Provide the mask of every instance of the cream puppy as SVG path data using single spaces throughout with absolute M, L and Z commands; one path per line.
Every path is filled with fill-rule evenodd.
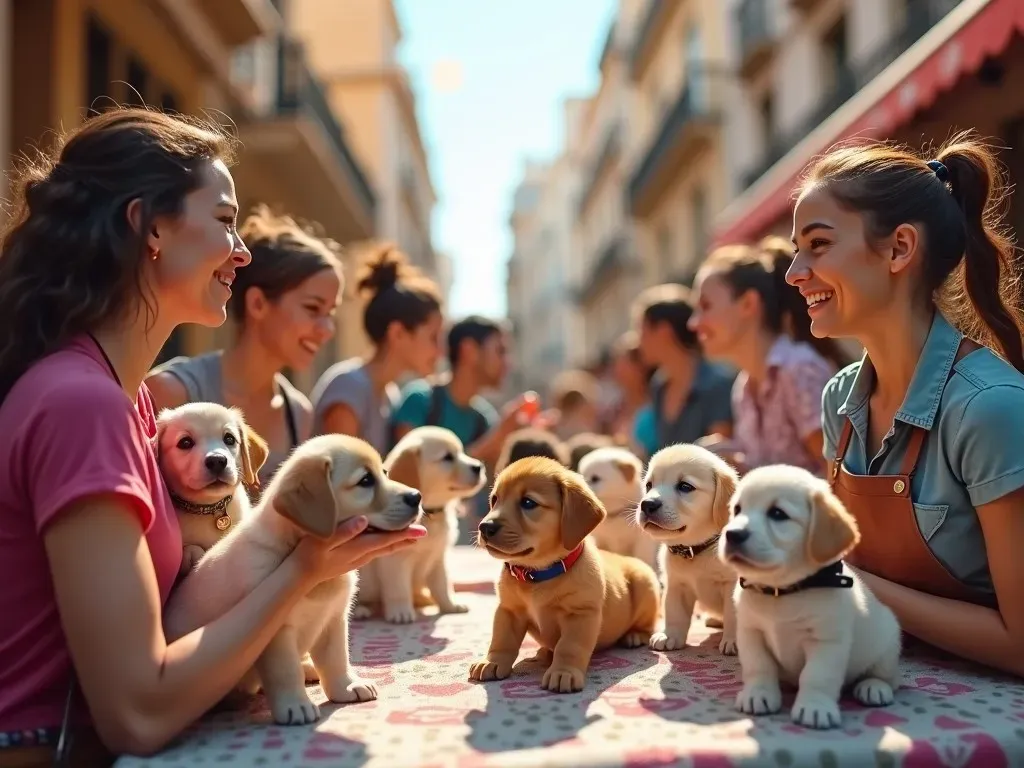
M 736 487 L 737 475 L 732 467 L 708 450 L 689 444 L 681 444 L 662 449 L 651 458 L 645 480 L 646 492 L 636 511 L 636 523 L 649 536 L 667 546 L 662 555 L 666 583 L 664 603 L 664 631 L 653 634 L 649 645 L 654 649 L 671 651 L 685 647 L 696 603 L 699 601 L 706 615 L 722 620 L 723 634 L 718 647 L 722 654 L 736 654 L 735 613 L 732 594 L 736 583 L 735 573 L 715 556 L 720 533 L 729 518 L 729 501 Z
M 754 715 L 775 713 L 782 707 L 780 680 L 799 687 L 791 713 L 793 721 L 804 726 L 821 729 L 841 726 L 838 702 L 842 687 L 851 684 L 853 697 L 865 706 L 889 705 L 900 680 L 900 628 L 893 613 L 885 607 L 841 560 L 860 541 L 856 523 L 831 491 L 827 483 L 803 469 L 790 466 L 770 466 L 752 470 L 740 483 L 732 501 L 733 515 L 719 543 L 719 557 L 741 577 L 736 590 L 738 643 L 743 685 L 735 704 L 740 711 Z
M 371 528 L 386 531 L 405 529 L 421 517 L 420 492 L 385 477 L 378 453 L 367 443 L 349 436 L 331 434 L 315 437 L 299 446 L 278 470 L 257 507 L 209 551 L 173 593 L 165 612 L 165 630 L 170 642 L 218 618 L 276 569 L 304 535 L 330 538 L 339 524 L 357 515 L 366 515 Z M 349 661 L 348 618 L 357 578 L 354 572 L 318 584 L 294 607 L 284 625 L 264 651 L 242 687 L 251 691 L 262 684 L 274 719 L 278 724 L 302 724 L 317 721 L 320 711 L 306 693 L 302 657 L 308 652 L 327 698 L 335 702 L 369 701 L 378 697 L 373 684 L 354 677 Z
M 181 574 L 190 571 L 203 555 L 248 513 L 249 501 L 245 486 L 258 484 L 257 473 L 266 461 L 269 449 L 260 436 L 247 426 L 240 410 L 204 402 L 186 404 L 176 408 L 162 410 L 157 418 L 157 434 L 154 442 L 160 468 L 174 504 L 182 534 L 183 550 Z
M 639 558 L 656 570 L 659 544 L 655 539 L 644 534 L 636 524 L 636 509 L 644 494 L 643 465 L 639 458 L 623 447 L 602 447 L 588 453 L 581 459 L 578 471 L 607 510 L 607 516 L 591 535 L 599 548 L 607 551 Z
M 460 500 L 476 495 L 486 481 L 486 472 L 482 463 L 468 456 L 454 432 L 439 427 L 427 426 L 413 429 L 403 437 L 386 458 L 384 465 L 391 479 L 421 491 L 424 514 L 422 522 L 429 535 L 404 551 L 378 558 L 360 570 L 359 603 L 357 616 L 369 616 L 374 607 L 380 606 L 385 620 L 395 623 L 409 623 L 417 618 L 416 606 L 428 604 L 423 595 L 426 589 L 441 613 L 463 613 L 469 608 L 456 602 L 447 565 L 447 552 L 456 542 L 458 535 L 457 508 Z

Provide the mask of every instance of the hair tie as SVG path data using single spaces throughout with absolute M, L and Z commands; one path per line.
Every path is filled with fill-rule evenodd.
M 940 181 L 944 183 L 948 182 L 949 175 L 947 167 L 939 160 L 931 160 L 927 162 L 927 166 L 932 170 Z

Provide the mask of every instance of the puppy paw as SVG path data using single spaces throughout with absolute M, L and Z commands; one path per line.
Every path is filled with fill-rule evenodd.
M 372 615 L 372 610 L 369 606 L 358 604 L 351 609 L 351 618 L 357 620 L 362 620 L 369 619 Z
M 269 698 L 271 713 L 276 724 L 283 725 L 304 725 L 316 722 L 320 717 L 319 707 L 304 692 L 300 694 L 279 694 Z
M 469 679 L 473 681 L 483 682 L 495 680 L 503 680 L 511 675 L 512 665 L 501 662 L 482 661 L 471 664 L 469 672 Z
M 398 624 L 407 624 L 412 623 L 417 620 L 418 616 L 416 611 L 411 604 L 403 606 L 386 606 L 384 610 L 384 617 L 387 622 Z
M 541 685 L 545 690 L 561 693 L 568 693 L 582 691 L 584 683 L 584 672 L 578 669 L 566 666 L 551 666 L 545 672 L 542 678 Z
M 841 725 L 841 717 L 838 702 L 823 694 L 815 692 L 800 692 L 797 696 L 791 712 L 792 721 L 805 727 L 822 730 L 836 728 Z
M 686 646 L 686 638 L 668 634 L 661 632 L 657 632 L 650 636 L 649 647 L 654 650 L 663 651 L 672 651 L 681 649 Z
M 732 656 L 737 655 L 737 644 L 735 638 L 728 638 L 723 635 L 719 644 L 719 649 L 722 654 L 726 656 Z
M 330 701 L 337 703 L 348 703 L 372 701 L 378 699 L 378 692 L 373 682 L 356 678 L 342 680 L 330 685 L 324 684 L 325 693 Z
M 319 674 L 309 658 L 305 657 L 302 662 L 302 667 L 305 681 L 307 684 L 320 682 L 320 678 Z
M 745 685 L 738 694 L 736 700 L 736 709 L 744 714 L 755 715 L 767 715 L 777 713 L 782 708 L 782 695 L 778 684 L 755 683 L 750 685 Z
M 876 707 L 886 706 L 892 703 L 894 699 L 894 693 L 890 684 L 877 678 L 864 678 L 853 687 L 852 694 L 856 701 L 865 706 Z
M 643 632 L 634 631 L 627 633 L 621 640 L 619 644 L 627 648 L 635 648 L 647 646 L 651 640 L 651 635 Z
M 461 614 L 470 612 L 469 606 L 461 603 L 452 603 L 439 608 L 439 613 L 444 614 Z

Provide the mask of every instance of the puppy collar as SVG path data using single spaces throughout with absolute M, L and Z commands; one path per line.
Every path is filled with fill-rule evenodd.
M 227 530 L 231 524 L 231 520 L 226 511 L 233 498 L 233 494 L 211 504 L 199 504 L 182 498 L 171 492 L 172 502 L 175 508 L 185 513 L 199 515 L 216 515 L 215 524 L 218 530 L 223 531 Z
M 796 583 L 786 587 L 777 588 L 753 584 L 742 578 L 739 579 L 740 588 L 753 590 L 769 596 L 780 597 L 813 588 L 839 588 L 843 589 L 852 588 L 854 582 L 852 577 L 844 574 L 843 562 L 840 560 L 823 568 L 815 573 Z
M 715 536 L 699 544 L 693 546 L 685 545 L 674 545 L 668 547 L 669 552 L 673 554 L 689 560 L 695 559 L 699 555 L 711 548 L 717 545 L 720 535 L 716 534 Z
M 518 581 L 538 583 L 555 578 L 567 572 L 580 557 L 584 548 L 583 542 L 564 558 L 543 569 L 534 569 L 506 563 L 506 568 L 510 575 Z
M 445 507 L 440 507 L 428 508 L 424 507 L 423 512 L 424 516 L 429 517 L 436 514 L 443 512 L 445 509 Z

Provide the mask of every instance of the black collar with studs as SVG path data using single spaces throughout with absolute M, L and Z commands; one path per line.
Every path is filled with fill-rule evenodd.
M 720 538 L 720 534 L 716 534 L 715 536 L 699 544 L 691 546 L 689 545 L 677 545 L 669 546 L 668 550 L 671 554 L 676 555 L 688 560 L 694 559 L 701 554 L 710 549 L 716 546 Z
M 753 584 L 742 578 L 739 579 L 739 585 L 744 589 L 749 589 L 769 596 L 778 597 L 796 593 L 814 588 L 831 588 L 848 589 L 853 587 L 854 581 L 852 577 L 844 573 L 843 561 L 840 560 L 825 567 L 804 579 L 791 585 L 779 588 Z
M 226 511 L 233 498 L 233 494 L 225 497 L 216 502 L 209 504 L 201 504 L 184 499 L 177 495 L 172 493 L 171 497 L 174 507 L 179 510 L 188 514 L 205 515 L 221 515 L 226 514 Z

